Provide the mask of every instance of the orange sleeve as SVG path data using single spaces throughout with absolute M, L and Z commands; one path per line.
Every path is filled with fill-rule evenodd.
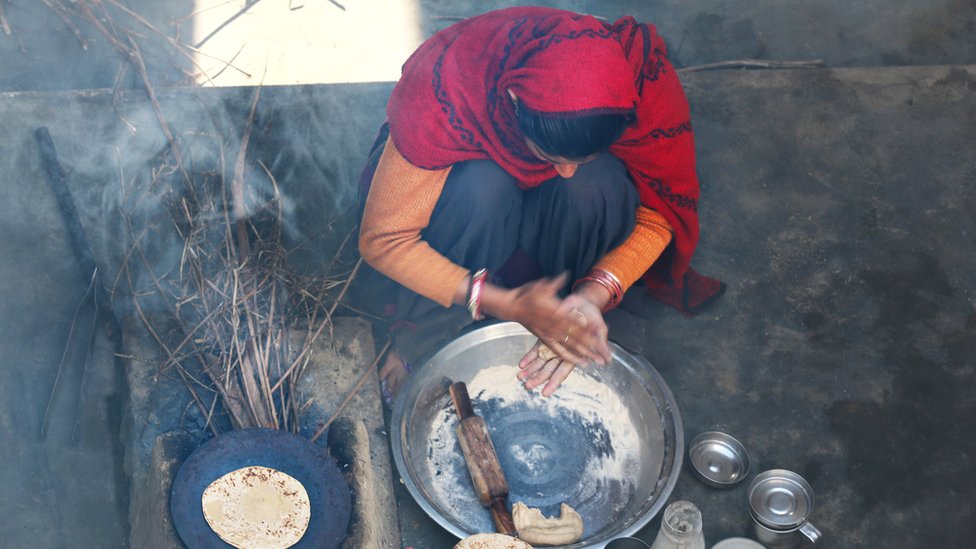
M 636 214 L 636 225 L 630 236 L 622 243 L 598 261 L 594 268 L 608 271 L 618 278 L 624 292 L 642 276 L 659 257 L 672 239 L 672 227 L 662 215 L 654 210 L 643 206 L 638 206 Z
M 359 249 L 364 260 L 375 269 L 409 289 L 446 307 L 451 306 L 456 289 L 464 278 L 470 274 L 468 270 L 454 263 L 429 246 L 421 237 L 421 232 L 428 224 L 451 168 L 428 171 L 410 164 L 398 151 L 391 140 L 387 140 L 386 146 L 377 167 L 366 202 L 359 235 Z

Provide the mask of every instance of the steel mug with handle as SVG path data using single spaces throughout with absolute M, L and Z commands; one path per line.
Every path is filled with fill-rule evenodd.
M 803 543 L 816 543 L 822 533 L 808 521 L 814 506 L 814 494 L 809 484 L 799 474 L 783 469 L 772 469 L 759 474 L 752 482 L 749 489 L 749 502 L 755 537 L 769 549 L 795 549 Z

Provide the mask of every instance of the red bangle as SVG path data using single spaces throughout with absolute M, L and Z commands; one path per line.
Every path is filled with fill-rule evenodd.
M 484 320 L 485 317 L 481 310 L 481 304 L 484 287 L 489 272 L 484 268 L 479 270 L 472 276 L 467 303 L 467 307 L 474 321 Z
M 593 282 L 600 285 L 606 289 L 610 296 L 610 300 L 602 309 L 603 313 L 616 306 L 623 299 L 623 291 L 622 286 L 616 276 L 607 271 L 599 269 L 593 269 L 573 284 L 574 292 L 578 286 L 585 281 Z

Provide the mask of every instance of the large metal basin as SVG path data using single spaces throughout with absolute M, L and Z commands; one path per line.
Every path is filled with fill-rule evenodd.
M 494 531 L 492 520 L 477 498 L 454 432 L 457 422 L 447 389 L 451 381 L 467 382 L 476 413 L 484 417 L 509 485 L 509 502 L 522 501 L 550 516 L 558 513 L 560 503 L 567 502 L 584 518 L 584 537 L 570 548 L 600 547 L 613 538 L 634 534 L 661 510 L 676 483 L 683 456 L 683 433 L 679 410 L 665 382 L 648 361 L 612 344 L 613 360 L 609 366 L 577 369 L 550 399 L 522 389 L 514 379 L 515 366 L 536 339 L 517 323 L 499 323 L 474 330 L 451 342 L 413 372 L 393 406 L 391 436 L 394 461 L 411 495 L 431 518 L 460 539 L 474 533 Z

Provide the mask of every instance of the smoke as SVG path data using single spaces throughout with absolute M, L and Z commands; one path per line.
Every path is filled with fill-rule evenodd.
M 62 60 L 79 67 L 97 66 L 102 80 L 78 80 L 74 71 L 35 71 L 40 75 L 68 74 L 67 78 L 17 82 L 22 86 L 79 87 L 110 80 L 115 89 L 57 93 L 36 97 L 22 118 L 13 118 L 13 130 L 22 119 L 26 136 L 39 124 L 50 128 L 106 288 L 114 295 L 120 317 L 134 314 L 132 297 L 138 296 L 149 313 L 172 306 L 149 296 L 171 290 L 185 275 L 190 241 L 220 243 L 238 222 L 248 227 L 250 238 L 273 235 L 289 252 L 289 267 L 324 277 L 342 243 L 354 229 L 359 171 L 383 115 L 389 84 L 276 87 L 263 88 L 251 119 L 251 105 L 259 88 L 172 88 L 175 73 L 185 78 L 188 62 L 170 35 L 189 31 L 192 2 L 171 3 L 168 7 L 140 5 L 138 15 L 116 2 L 54 1 L 27 10 L 18 4 L 5 12 L 16 35 L 27 35 L 25 23 L 61 26 L 57 39 L 44 44 L 65 50 Z M 86 63 L 73 63 L 75 49 L 91 54 Z M 239 203 L 233 203 L 231 188 L 240 183 Z M 31 38 L 23 45 L 32 50 L 41 46 Z M 4 65 L 17 65 L 15 56 L 4 60 Z M 219 272 L 202 272 L 202 277 L 219 276 Z M 85 12 L 97 5 L 102 12 Z
M 344 234 L 354 228 L 355 219 L 347 214 L 357 198 L 354 158 L 330 155 L 328 148 L 308 146 L 313 143 L 347 142 L 326 120 L 309 117 L 302 101 L 295 101 L 295 94 L 313 101 L 314 97 L 296 89 L 263 90 L 251 126 L 247 126 L 251 101 L 257 89 L 222 89 L 170 90 L 160 93 L 160 111 L 175 140 L 175 148 L 162 136 L 158 114 L 139 93 L 127 93 L 117 104 L 120 125 L 103 140 L 107 146 L 94 158 L 93 173 L 105 174 L 107 168 L 116 170 L 115 184 L 103 184 L 99 210 L 111 214 L 102 219 L 104 244 L 114 248 L 120 270 L 126 260 L 132 267 L 133 243 L 140 247 L 150 272 L 140 272 L 135 282 L 138 289 L 154 286 L 153 274 L 176 273 L 187 260 L 187 240 L 192 236 L 220 243 L 239 220 L 264 236 L 278 238 L 288 249 L 300 246 L 313 249 L 322 264 L 332 259 Z M 240 182 L 243 209 L 234 205 L 233 188 Z

